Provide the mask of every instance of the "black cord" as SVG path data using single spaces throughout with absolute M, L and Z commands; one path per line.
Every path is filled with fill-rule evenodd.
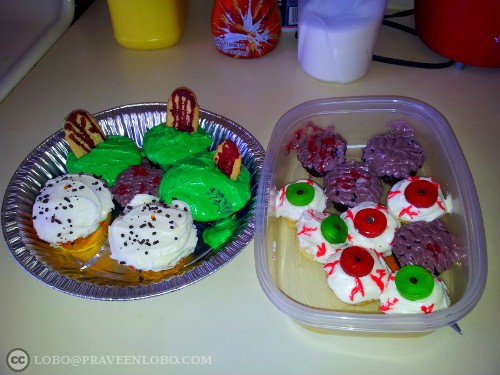
M 373 56 L 373 61 L 397 65 L 420 68 L 429 69 L 439 69 L 446 68 L 452 66 L 455 62 L 451 60 L 439 63 L 432 63 L 418 62 L 374 55 Z M 416 29 L 388 20 L 390 18 L 405 17 L 414 14 L 414 9 L 410 9 L 402 11 L 389 15 L 384 16 L 383 25 L 397 29 L 402 31 L 416 36 L 417 34 Z

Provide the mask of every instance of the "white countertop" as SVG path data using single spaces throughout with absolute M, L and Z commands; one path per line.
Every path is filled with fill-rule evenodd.
M 74 24 L 0 105 L 0 148 L 2 155 L 0 191 L 4 191 L 15 169 L 35 146 L 61 128 L 64 116 L 74 108 L 83 108 L 95 112 L 123 104 L 151 101 L 166 101 L 173 88 L 186 85 L 195 91 L 203 108 L 223 115 L 246 127 L 266 148 L 274 125 L 282 114 L 302 102 L 317 98 L 368 95 L 402 95 L 422 100 L 439 110 L 451 124 L 472 172 L 482 209 L 488 252 L 489 273 L 485 291 L 476 308 L 460 322 L 463 337 L 448 327 L 418 338 L 368 337 L 351 333 L 325 334 L 312 332 L 291 321 L 272 304 L 263 293 L 255 273 L 253 241 L 232 261 L 206 279 L 173 293 L 143 300 L 124 302 L 102 302 L 74 297 L 52 289 L 29 276 L 14 260 L 4 242 L 0 243 L 0 374 L 12 373 L 4 360 L 11 349 L 22 348 L 29 353 L 31 361 L 24 374 L 127 374 L 144 373 L 263 374 L 276 373 L 373 374 L 403 373 L 408 374 L 497 374 L 500 367 L 500 326 L 498 322 L 500 279 L 495 267 L 500 264 L 499 245 L 500 201 L 496 187 L 500 181 L 498 138 L 500 134 L 500 69 L 478 68 L 427 70 L 372 63 L 368 74 L 359 81 L 345 85 L 322 83 L 307 76 L 299 67 L 296 55 L 297 43 L 293 33 L 284 34 L 276 50 L 259 59 L 244 61 L 222 56 L 212 44 L 210 32 L 211 1 L 190 0 L 190 12 L 184 34 L 178 45 L 167 49 L 147 52 L 123 49 L 114 41 L 105 0 L 97 0 L 81 18 Z M 444 60 L 429 50 L 414 36 L 383 28 L 376 49 L 376 54 L 401 58 L 439 61 Z M 83 360 L 83 356 L 108 356 L 109 364 L 54 364 L 58 357 L 64 361 L 72 357 Z M 128 356 L 144 356 L 144 361 L 154 362 L 160 356 L 178 364 L 123 364 L 132 360 Z

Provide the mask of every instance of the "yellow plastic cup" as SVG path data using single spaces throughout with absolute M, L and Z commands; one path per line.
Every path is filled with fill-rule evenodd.
M 126 48 L 144 50 L 159 49 L 169 47 L 177 43 L 181 37 L 184 26 L 188 8 L 188 0 L 107 0 L 114 32 L 114 36 L 118 43 Z

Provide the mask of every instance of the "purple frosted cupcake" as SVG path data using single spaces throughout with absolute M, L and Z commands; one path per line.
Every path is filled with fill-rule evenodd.
M 456 244 L 451 236 L 445 223 L 439 219 L 430 222 L 420 221 L 407 224 L 402 226 L 397 232 L 393 241 L 392 252 L 399 263 L 401 267 L 408 265 L 418 265 L 437 275 L 452 267 L 461 258 L 462 254 L 461 248 Z
M 341 212 L 365 202 L 371 202 L 378 203 L 383 193 L 383 188 L 381 180 L 378 177 L 371 169 L 367 163 L 354 160 L 349 160 L 336 167 L 324 176 L 324 187 L 326 195 L 337 211 Z
M 421 146 L 415 139 L 415 135 L 413 130 L 405 121 L 396 121 L 389 124 L 392 128 L 389 132 L 375 136 L 369 140 L 363 151 L 362 161 L 366 162 L 382 180 L 392 185 L 393 184 L 405 178 L 416 175 L 417 170 L 422 167 L 425 157 L 424 152 Z
M 305 127 L 296 131 L 294 138 L 287 147 L 287 152 L 292 149 L 296 149 L 298 160 L 302 165 L 312 176 L 319 177 L 323 176 L 338 165 L 344 162 L 346 149 L 346 142 L 342 137 L 334 132 L 334 127 L 321 128 L 309 122 Z
M 121 207 L 126 207 L 135 195 L 140 194 L 146 194 L 158 196 L 158 187 L 161 181 L 164 172 L 160 169 L 152 168 L 150 166 L 143 163 L 142 165 L 137 165 L 129 167 L 118 176 L 116 181 L 111 188 L 114 200 L 119 203 Z

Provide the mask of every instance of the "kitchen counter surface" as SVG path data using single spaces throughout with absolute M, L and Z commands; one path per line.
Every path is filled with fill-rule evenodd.
M 50 288 L 29 276 L 14 260 L 4 242 L 0 242 L 0 374 L 12 373 L 5 360 L 11 349 L 21 348 L 30 354 L 30 363 L 25 374 L 126 374 L 141 373 L 226 374 L 313 373 L 324 374 L 373 374 L 497 374 L 499 367 L 500 326 L 497 322 L 500 309 L 499 245 L 500 201 L 497 187 L 500 182 L 498 139 L 500 135 L 500 69 L 477 68 L 426 70 L 373 62 L 367 75 L 357 82 L 344 85 L 319 82 L 304 74 L 297 62 L 297 42 L 293 33 L 284 33 L 277 49 L 260 59 L 238 60 L 221 55 L 212 44 L 210 32 L 211 1 L 192 0 L 185 31 L 178 45 L 167 49 L 145 52 L 124 49 L 115 42 L 105 0 L 97 0 L 79 20 L 74 24 L 0 105 L 0 149 L 2 153 L 0 189 L 3 193 L 17 166 L 40 142 L 61 128 L 64 116 L 75 108 L 84 108 L 93 113 L 123 104 L 166 100 L 175 86 L 188 86 L 195 91 L 203 108 L 223 115 L 245 127 L 266 147 L 274 125 L 285 112 L 299 104 L 316 98 L 374 95 L 402 95 L 424 101 L 437 109 L 447 118 L 461 146 L 473 176 L 482 210 L 488 255 L 488 278 L 484 294 L 475 309 L 459 322 L 463 332 L 461 336 L 448 327 L 420 337 L 365 336 L 351 333 L 325 334 L 310 331 L 291 321 L 266 298 L 258 282 L 255 270 L 253 241 L 234 259 L 218 271 L 199 282 L 175 292 L 149 299 L 125 302 L 104 302 L 74 297 Z M 375 52 L 380 55 L 435 62 L 445 60 L 428 49 L 416 37 L 383 27 Z M 107 363 L 83 364 L 83 356 L 107 356 Z M 130 356 L 144 356 L 141 363 L 130 364 Z M 153 364 L 160 356 L 171 363 Z

